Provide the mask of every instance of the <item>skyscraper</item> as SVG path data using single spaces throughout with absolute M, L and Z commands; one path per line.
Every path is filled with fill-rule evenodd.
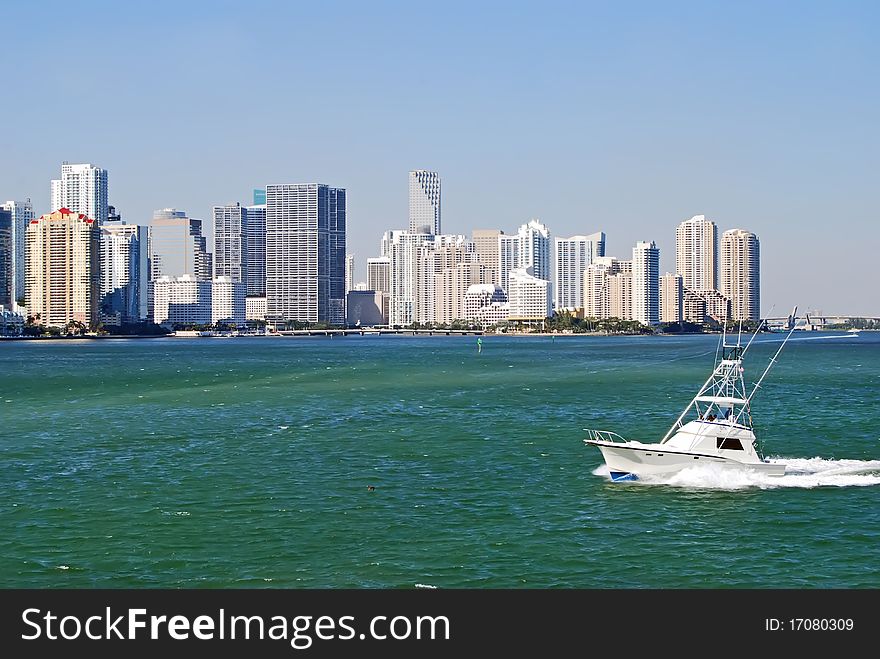
M 632 270 L 632 319 L 647 325 L 653 325 L 659 323 L 659 250 L 652 240 L 651 242 L 638 242 L 633 249 Z
M 246 206 L 247 224 L 246 236 L 247 250 L 247 258 L 246 295 L 250 297 L 264 297 L 266 288 L 266 206 L 265 203 Z
M 676 231 L 676 272 L 682 276 L 684 287 L 696 291 L 718 289 L 718 236 L 716 224 L 702 215 L 696 215 L 680 224 Z
M 344 324 L 345 277 L 346 190 L 321 184 L 281 184 L 267 186 L 266 241 L 266 281 L 267 317 L 274 320 Z
M 107 220 L 108 214 L 108 176 L 107 171 L 89 163 L 77 164 L 70 164 L 65 161 L 62 165 L 60 179 L 51 180 L 51 211 L 55 211 L 65 207 L 73 213 L 83 214 L 101 224 Z
M 101 300 L 100 311 L 102 322 L 109 325 L 138 322 L 147 318 L 148 310 L 148 271 L 147 228 L 142 226 L 118 223 L 108 223 L 100 227 Z
M 234 282 L 246 282 L 248 266 L 248 212 L 238 202 L 223 206 L 214 206 L 212 210 L 214 229 L 214 251 L 213 262 L 214 268 L 213 277 L 228 277 Z
M 186 212 L 178 209 L 167 208 L 155 211 L 148 232 L 149 240 L 150 280 L 154 281 L 163 276 L 176 277 L 191 275 L 202 280 L 210 280 L 212 276 L 211 260 L 207 250 L 206 238 L 202 235 L 202 220 L 187 217 Z
M 519 244 L 519 262 L 517 267 L 521 269 L 532 268 L 532 276 L 549 281 L 551 280 L 551 262 L 550 233 L 548 228 L 537 219 L 533 219 L 520 227 L 518 232 Z
M 349 291 L 354 290 L 354 278 L 355 258 L 353 254 L 347 254 L 345 261 L 345 291 L 346 297 Z
M 683 321 L 683 279 L 681 275 L 670 273 L 665 273 L 660 279 L 660 322 L 677 323 Z
M 38 324 L 61 327 L 73 320 L 91 327 L 97 326 L 100 291 L 99 263 L 100 233 L 96 222 L 82 213 L 75 213 L 63 208 L 28 223 L 26 241 L 27 282 L 26 295 L 28 312 Z
M 14 303 L 13 260 L 14 247 L 13 238 L 13 224 L 11 211 L 0 207 L 0 306 L 11 309 Z
M 476 257 L 477 261 L 487 266 L 492 272 L 492 282 L 501 285 L 499 257 L 499 238 L 504 232 L 498 229 L 476 229 L 472 231 L 472 240 L 474 244 Z
M 586 269 L 596 258 L 605 256 L 605 234 L 601 231 L 588 236 L 580 235 L 569 238 L 556 238 L 554 251 L 555 263 L 555 280 L 554 305 L 557 310 L 565 308 L 577 308 L 583 306 L 583 276 Z
M 390 294 L 390 257 L 367 258 L 367 289 L 386 294 Z
M 8 201 L 0 205 L 0 209 L 4 209 L 10 212 L 12 249 L 11 254 L 12 284 L 12 298 L 13 302 L 23 299 L 26 293 L 25 250 L 27 225 L 35 217 L 31 201 L 28 199 L 24 201 Z
M 760 244 L 757 235 L 742 229 L 733 229 L 724 232 L 721 239 L 721 293 L 731 302 L 731 319 L 736 320 L 760 320 Z
M 441 181 L 438 172 L 422 170 L 409 171 L 409 231 L 413 233 L 432 234 L 441 234 Z
M 519 267 L 520 260 L 519 256 L 520 242 L 519 234 L 511 235 L 506 235 L 502 233 L 498 237 L 498 265 L 499 269 L 497 277 L 499 283 L 503 290 L 507 293 L 509 289 L 509 275 L 510 271 Z

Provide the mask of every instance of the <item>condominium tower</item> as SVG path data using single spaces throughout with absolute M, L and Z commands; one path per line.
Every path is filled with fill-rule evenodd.
M 214 230 L 214 253 L 213 257 L 214 277 L 228 277 L 234 282 L 246 282 L 248 266 L 248 211 L 238 203 L 221 206 L 214 206 L 212 210 Z
M 432 234 L 441 234 L 441 181 L 438 172 L 422 170 L 409 171 L 409 231 L 413 233 Z
M 583 304 L 583 277 L 585 269 L 598 257 L 603 257 L 605 253 L 605 234 L 601 231 L 588 236 L 580 235 L 569 238 L 556 238 L 554 242 L 555 278 L 554 305 L 557 310 L 568 308 L 580 308 Z
M 702 215 L 696 215 L 680 224 L 676 231 L 676 272 L 682 276 L 684 287 L 695 291 L 714 290 L 718 288 L 718 234 L 716 224 Z
M 760 244 L 757 235 L 742 229 L 733 229 L 724 232 L 721 239 L 721 268 L 720 273 L 721 293 L 731 301 L 731 319 L 736 320 L 760 320 Z
M 11 275 L 12 298 L 13 302 L 24 298 L 26 293 L 25 251 L 26 235 L 26 228 L 30 221 L 35 217 L 31 201 L 28 199 L 24 201 L 8 201 L 0 205 L 0 209 L 8 211 L 10 215 L 11 239 L 10 265 Z
M 100 224 L 106 221 L 108 217 L 108 176 L 107 171 L 89 163 L 77 164 L 71 164 L 64 162 L 61 167 L 61 177 L 51 181 L 50 191 L 51 195 L 51 212 L 64 208 L 74 213 L 83 214 Z
M 660 303 L 659 288 L 659 250 L 654 241 L 648 242 L 637 242 L 633 249 L 632 270 L 632 319 L 647 325 L 653 325 L 659 322 Z

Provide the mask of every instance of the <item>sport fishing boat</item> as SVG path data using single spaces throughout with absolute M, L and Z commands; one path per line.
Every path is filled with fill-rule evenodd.
M 628 440 L 613 432 L 587 429 L 588 437 L 583 442 L 599 448 L 609 469 L 611 481 L 637 480 L 641 477 L 670 475 L 687 468 L 707 464 L 724 468 L 751 470 L 769 476 L 782 476 L 785 472 L 785 464 L 767 461 L 759 452 L 753 427 L 750 403 L 793 332 L 792 327 L 751 391 L 747 392 L 744 377 L 743 360 L 758 331 L 751 338 L 745 348 L 741 344 L 741 332 L 737 337 L 736 345 L 727 345 L 727 334 L 723 333 L 717 352 L 713 372 L 662 439 L 657 444 Z

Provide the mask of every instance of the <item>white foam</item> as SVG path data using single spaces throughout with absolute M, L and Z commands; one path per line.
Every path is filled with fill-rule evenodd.
M 594 475 L 599 476 L 610 477 L 610 470 L 607 464 L 603 463 L 592 472 Z
M 716 465 L 704 465 L 689 467 L 670 476 L 662 477 L 645 477 L 638 482 L 649 484 L 661 484 L 675 487 L 731 490 L 751 488 L 768 489 L 778 488 L 859 487 L 880 485 L 880 460 L 832 460 L 816 457 L 812 458 L 773 458 L 770 462 L 787 465 L 784 476 L 771 476 L 745 469 L 731 469 Z M 597 469 L 593 474 L 604 475 Z
M 428 584 L 415 583 L 415 588 L 428 589 L 437 589 L 437 586 Z

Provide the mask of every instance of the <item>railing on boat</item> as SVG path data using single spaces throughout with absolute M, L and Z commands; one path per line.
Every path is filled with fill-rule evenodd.
M 600 441 L 620 443 L 625 443 L 628 441 L 618 434 L 611 431 L 590 429 L 584 429 L 588 434 L 588 439 L 592 441 Z

